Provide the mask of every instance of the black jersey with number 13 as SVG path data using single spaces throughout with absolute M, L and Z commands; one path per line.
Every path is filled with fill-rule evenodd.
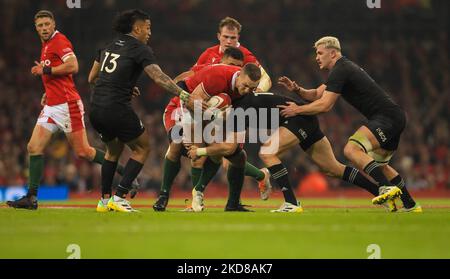
M 156 64 L 154 53 L 151 48 L 130 35 L 119 35 L 114 41 L 98 52 L 96 60 L 100 65 L 99 75 L 95 85 L 94 92 L 92 99 L 92 104 L 96 106 L 105 108 L 116 105 L 124 105 L 131 106 L 132 90 L 145 67 L 151 64 Z

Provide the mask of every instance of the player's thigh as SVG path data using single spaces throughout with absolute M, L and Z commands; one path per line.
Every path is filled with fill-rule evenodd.
M 288 123 L 283 123 L 282 127 L 286 128 L 291 133 L 298 139 L 300 147 L 305 151 L 309 149 L 313 144 L 322 139 L 324 135 L 320 129 L 319 122 L 316 116 L 306 116 L 301 115 L 290 118 Z
M 169 146 L 166 152 L 166 158 L 167 158 L 172 161 L 176 162 L 179 161 L 182 155 L 182 151 L 184 148 L 184 147 L 181 143 L 177 143 L 172 141 L 173 142 L 170 142 Z
M 49 143 L 52 137 L 53 133 L 53 131 L 48 129 L 44 127 L 39 124 L 36 124 L 33 130 L 32 135 L 28 143 L 27 148 L 28 152 L 33 155 L 36 154 L 41 154 L 44 152 L 45 148 Z M 51 125 L 55 125 L 53 124 L 48 124 Z
M 306 152 L 310 157 L 319 167 L 323 171 L 329 175 L 336 176 L 341 176 L 345 168 L 345 167 L 342 163 L 338 162 L 333 152 L 332 147 L 329 141 L 326 137 L 324 137 L 313 144 Z
M 117 128 L 117 126 L 113 126 L 113 124 L 116 125 L 117 121 L 116 116 L 111 113 L 112 109 L 99 108 L 94 106 L 92 106 L 90 110 L 89 115 L 90 122 L 95 131 L 98 133 L 102 141 L 102 142 L 106 143 L 111 141 L 117 138 L 116 132 L 114 128 Z
M 290 149 L 299 144 L 299 139 L 289 130 L 285 127 L 279 127 L 269 138 L 266 142 L 262 145 L 259 153 L 260 157 L 267 156 L 281 156 L 285 152 Z
M 346 146 L 347 152 L 352 150 L 353 149 L 349 147 L 353 147 L 357 146 L 358 148 L 362 148 L 365 153 L 379 148 L 380 144 L 372 131 L 366 126 L 361 126 L 349 139 L 349 141 Z
M 117 122 L 116 129 L 115 133 L 120 141 L 126 144 L 133 152 L 138 153 L 148 153 L 149 147 L 149 137 L 147 132 L 142 122 L 137 115 L 132 109 L 124 109 L 121 114 Z
M 388 111 L 384 114 L 380 114 L 372 116 L 365 125 L 359 128 L 352 137 L 348 140 L 356 143 L 362 147 L 366 153 L 380 149 L 388 151 L 395 151 L 398 147 L 401 135 L 406 125 L 406 117 L 403 111 L 399 110 L 392 111 Z

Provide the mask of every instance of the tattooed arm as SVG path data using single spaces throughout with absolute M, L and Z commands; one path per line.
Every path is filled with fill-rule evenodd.
M 151 64 L 147 66 L 144 69 L 148 76 L 155 81 L 158 85 L 166 90 L 172 94 L 178 96 L 180 96 L 181 100 L 185 102 L 189 99 L 189 93 L 184 90 L 177 85 L 170 77 L 165 74 L 157 64 Z

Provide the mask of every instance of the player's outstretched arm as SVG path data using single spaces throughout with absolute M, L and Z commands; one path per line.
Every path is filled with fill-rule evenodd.
M 325 91 L 320 99 L 306 105 L 298 105 L 293 102 L 287 102 L 287 105 L 279 105 L 278 107 L 282 109 L 280 113 L 284 117 L 292 117 L 298 115 L 315 115 L 320 113 L 327 112 L 333 107 L 339 96 L 339 94 L 329 91 Z
M 157 64 L 151 64 L 147 66 L 144 69 L 148 76 L 152 79 L 160 86 L 172 94 L 180 97 L 180 98 L 183 102 L 187 102 L 189 99 L 189 93 L 184 90 L 177 85 L 170 77 L 165 74 Z
M 194 71 L 190 70 L 188 71 L 186 71 L 180 74 L 173 79 L 175 83 L 179 83 L 178 82 L 183 80 L 190 76 L 194 75 Z
M 278 79 L 278 84 L 281 85 L 291 92 L 295 92 L 300 95 L 300 97 L 308 101 L 313 101 L 317 100 L 321 98 L 326 88 L 327 87 L 323 84 L 315 89 L 306 89 L 297 84 L 296 82 L 285 76 L 283 76 Z

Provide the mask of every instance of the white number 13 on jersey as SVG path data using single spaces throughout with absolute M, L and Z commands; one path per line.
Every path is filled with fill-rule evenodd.
M 117 62 L 116 60 L 121 56 L 118 54 L 106 52 L 105 53 L 105 58 L 102 64 L 100 71 L 106 70 L 105 71 L 108 73 L 110 73 L 114 72 L 117 66 Z M 108 61 L 108 66 L 105 67 L 105 65 L 106 61 L 110 58 L 109 63 Z

